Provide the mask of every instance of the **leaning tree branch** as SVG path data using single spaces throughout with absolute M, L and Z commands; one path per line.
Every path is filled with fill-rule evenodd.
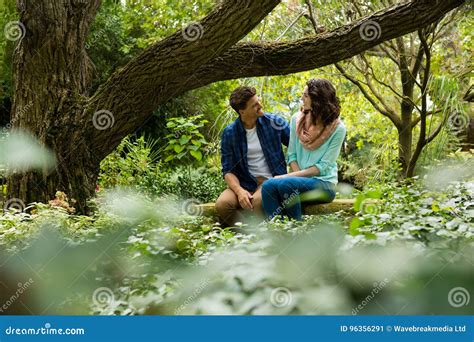
M 180 30 L 147 48 L 121 69 L 114 73 L 97 91 L 89 101 L 83 118 L 89 125 L 91 148 L 94 153 L 100 159 L 109 154 L 125 136 L 133 132 L 143 124 L 157 106 L 176 96 L 189 90 L 188 83 L 192 80 L 199 83 L 199 79 L 192 75 L 192 71 L 217 57 L 241 39 L 263 20 L 273 8 L 279 4 L 281 0 L 225 0 L 198 23 L 191 23 L 186 29 Z M 101 111 L 108 111 L 114 122 L 113 126 L 106 130 L 101 130 L 94 129 L 93 122 L 94 114 Z
M 95 110 L 105 109 L 111 111 L 115 118 L 115 124 L 111 129 L 93 134 L 91 139 L 94 150 L 101 157 L 106 155 L 115 148 L 123 137 L 135 131 L 152 113 L 157 106 L 185 92 L 214 82 L 239 78 L 270 75 L 284 75 L 314 69 L 352 57 L 383 42 L 403 35 L 425 26 L 439 19 L 452 9 L 462 4 L 465 0 L 420 0 L 400 4 L 383 10 L 332 31 L 288 42 L 243 42 L 235 44 L 239 39 L 253 28 L 279 1 L 265 0 L 259 1 L 243 0 L 226 2 L 227 6 L 215 11 L 201 21 L 204 33 L 200 40 L 193 42 L 185 42 L 179 32 L 150 47 L 111 77 L 97 92 L 91 100 L 84 119 L 90 121 Z M 376 22 L 382 33 L 375 39 L 362 39 L 360 31 L 369 21 Z M 249 18 L 243 24 L 241 17 Z M 228 18 L 235 18 L 234 22 Z
M 419 72 L 422 65 L 423 58 L 424 56 L 423 47 L 420 43 L 420 45 L 418 48 L 417 56 L 415 57 L 412 68 L 408 69 L 409 73 L 410 76 L 416 85 L 420 88 L 422 88 L 422 85 L 418 82 L 416 78 Z
M 426 139 L 426 144 L 428 144 L 433 140 L 436 138 L 436 137 L 441 131 L 446 122 L 447 117 L 445 114 L 445 116 L 439 124 L 438 126 L 432 134 L 427 138 Z
M 319 33 L 317 19 L 316 21 L 316 16 L 315 16 L 311 0 L 306 0 L 304 1 L 308 9 L 309 21 L 310 19 L 311 25 L 312 25 L 315 32 L 317 34 Z
M 447 0 L 439 3 L 434 0 L 419 0 L 414 2 L 404 3 L 381 11 L 352 23 L 322 34 L 307 37 L 289 42 L 257 42 L 238 43 L 220 56 L 196 70 L 193 74 L 201 81 L 187 84 L 193 88 L 198 88 L 202 83 L 207 84 L 222 80 L 269 75 L 285 75 L 314 69 L 350 58 L 383 42 L 406 34 L 437 20 L 453 8 L 461 5 L 465 0 Z M 359 31 L 362 25 L 370 21 L 377 22 L 381 29 L 382 35 L 377 40 L 366 40 L 362 39 Z

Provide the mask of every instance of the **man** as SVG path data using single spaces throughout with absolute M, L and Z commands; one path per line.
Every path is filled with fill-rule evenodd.
M 237 113 L 239 117 L 224 129 L 221 142 L 221 159 L 223 176 L 228 187 L 220 196 L 216 203 L 216 209 L 222 226 L 232 226 L 238 221 L 242 222 L 246 213 L 253 212 L 258 215 L 262 215 L 262 206 L 261 185 L 265 180 L 278 175 L 286 174 L 287 170 L 282 145 L 288 146 L 289 140 L 289 126 L 287 122 L 278 116 L 263 112 L 260 100 L 254 87 L 239 87 L 233 91 L 230 97 L 230 105 Z

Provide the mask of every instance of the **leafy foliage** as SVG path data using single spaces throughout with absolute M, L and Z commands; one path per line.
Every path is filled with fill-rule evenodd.
M 407 183 L 400 186 L 389 186 L 383 191 L 368 192 L 365 196 L 360 197 L 360 203 L 366 202 L 358 216 L 351 221 L 350 232 L 353 236 L 363 235 L 368 238 L 378 240 L 382 242 L 389 240 L 414 239 L 418 240 L 429 246 L 439 247 L 443 243 L 447 248 L 465 238 L 469 239 L 473 238 L 472 225 L 474 218 L 472 208 L 474 190 L 471 183 L 456 183 L 448 186 L 443 193 L 435 192 L 425 189 L 417 183 Z M 377 202 L 367 204 L 367 198 L 382 198 Z
M 60 279 L 65 276 L 60 264 L 82 250 L 88 253 L 87 273 L 97 281 L 75 294 L 68 292 L 62 305 L 67 309 L 70 304 L 89 311 L 104 314 L 337 314 L 354 313 L 354 309 L 376 286 L 383 287 L 375 302 L 367 303 L 360 313 L 381 314 L 380 305 L 391 312 L 404 309 L 406 313 L 454 313 L 453 308 L 446 305 L 444 297 L 452 286 L 472 287 L 472 272 L 467 272 L 474 239 L 473 182 L 454 182 L 443 192 L 430 191 L 420 182 L 391 186 L 361 194 L 355 204 L 360 210 L 352 220 L 347 213 L 337 213 L 326 216 L 306 217 L 303 222 L 276 220 L 253 226 L 241 226 L 239 231 L 223 229 L 211 218 L 190 216 L 183 212 L 183 203 L 165 200 L 151 200 L 141 194 L 112 193 L 98 196 L 96 214 L 91 217 L 69 215 L 65 209 L 50 205 L 38 205 L 28 214 L 6 214 L 0 217 L 0 244 L 11 253 L 19 253 L 27 260 L 29 254 L 47 262 L 43 277 Z M 60 233 L 68 245 L 46 248 L 34 245 L 41 241 L 53 241 L 41 235 L 45 227 Z M 104 305 L 91 301 L 91 293 L 100 286 L 108 286 L 114 293 L 114 301 Z M 287 289 L 285 303 L 275 302 L 275 289 Z M 46 258 L 41 255 L 53 253 L 61 247 L 61 258 Z M 380 197 L 372 208 L 363 202 L 370 197 Z M 420 305 L 402 308 L 414 296 Z M 414 283 L 426 284 L 430 280 L 431 288 L 420 290 Z M 97 264 L 88 261 L 106 255 L 106 259 Z M 456 260 L 456 267 L 452 266 L 445 260 Z M 360 223 L 356 230 L 352 227 L 356 219 Z M 432 278 L 436 271 L 444 277 Z M 43 287 L 45 298 L 50 289 Z
M 214 202 L 226 187 L 221 171 L 219 169 L 203 166 L 198 168 L 184 167 L 177 167 L 166 172 L 161 177 L 157 182 L 146 187 L 156 194 L 163 195 L 167 194 L 175 196 L 182 199 L 186 199 L 193 198 L 202 202 Z
M 101 162 L 101 171 L 98 182 L 100 187 L 108 188 L 112 188 L 117 186 L 124 187 L 135 185 L 140 187 L 143 182 L 155 175 L 159 167 L 158 159 L 159 155 L 154 149 L 157 144 L 155 140 L 147 139 L 143 136 L 134 141 L 129 137 L 125 138 L 113 153 Z
M 166 157 L 163 162 L 183 162 L 188 163 L 193 161 L 201 162 L 203 159 L 203 154 L 208 144 L 204 136 L 200 131 L 209 120 L 202 119 L 202 115 L 193 116 L 193 117 L 184 118 L 178 117 L 168 119 L 167 126 L 170 132 L 165 138 L 167 139 L 167 145 L 164 151 Z
M 202 202 L 214 202 L 225 187 L 220 168 L 206 165 L 195 168 L 191 166 L 171 166 L 158 160 L 164 148 L 156 149 L 157 141 L 146 139 L 143 136 L 134 141 L 129 138 L 124 139 L 118 148 L 101 163 L 101 171 L 98 182 L 100 189 L 104 189 L 118 187 L 133 188 L 147 194 L 155 196 L 172 196 L 183 199 L 193 198 Z M 183 148 L 197 146 L 188 141 Z M 204 140 L 198 131 L 199 135 L 193 137 L 193 139 Z M 186 126 L 193 132 L 195 125 Z M 176 140 L 173 134 L 172 139 Z

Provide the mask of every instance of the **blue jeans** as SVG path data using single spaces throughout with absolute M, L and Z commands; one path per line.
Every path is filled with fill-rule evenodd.
M 262 201 L 263 209 L 267 218 L 270 219 L 278 215 L 286 215 L 297 220 L 302 220 L 302 207 L 301 202 L 322 203 L 330 203 L 335 197 L 336 188 L 334 184 L 317 178 L 297 177 L 286 177 L 279 179 L 270 179 L 263 183 L 262 188 Z

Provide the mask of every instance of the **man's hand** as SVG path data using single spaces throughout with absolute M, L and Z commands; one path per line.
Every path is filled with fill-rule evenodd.
M 253 209 L 253 206 L 251 202 L 251 199 L 253 199 L 253 196 L 246 190 L 242 188 L 236 193 L 238 198 L 238 200 L 242 208 L 247 209 Z
M 240 186 L 240 183 L 238 178 L 233 174 L 229 172 L 224 177 L 226 182 L 231 190 L 237 195 L 240 206 L 245 209 L 253 209 L 253 204 L 252 206 L 251 200 L 253 197 L 250 193 Z
M 275 179 L 279 179 L 284 178 L 288 175 L 284 174 L 282 175 L 278 175 L 272 178 L 274 178 Z

